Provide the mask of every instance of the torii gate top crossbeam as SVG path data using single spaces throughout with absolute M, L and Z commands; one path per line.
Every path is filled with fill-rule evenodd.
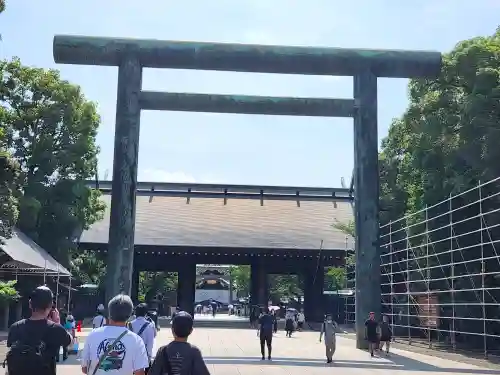
M 352 49 L 342 48 L 300 47 L 271 46 L 239 44 L 154 40 L 56 35 L 53 42 L 53 54 L 56 63 L 87 65 L 118 66 L 125 54 L 137 54 L 142 67 L 249 72 L 318 75 L 352 76 L 362 71 L 370 70 L 377 77 L 402 78 L 434 77 L 439 74 L 441 66 L 441 56 L 440 52 L 420 51 Z

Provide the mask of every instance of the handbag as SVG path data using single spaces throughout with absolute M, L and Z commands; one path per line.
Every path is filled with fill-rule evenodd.
M 124 331 L 123 331 L 104 352 L 100 357 L 95 368 L 94 369 L 91 375 L 95 375 L 107 355 L 111 352 L 113 348 L 116 344 L 118 342 L 127 334 L 128 330 L 128 329 Z

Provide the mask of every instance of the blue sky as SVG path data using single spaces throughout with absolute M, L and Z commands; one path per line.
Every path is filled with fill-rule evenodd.
M 67 34 L 202 41 L 371 48 L 449 50 L 460 40 L 480 35 L 492 34 L 500 21 L 500 0 L 424 0 L 412 1 L 390 0 L 214 0 L 210 1 L 194 0 L 174 1 L 160 0 L 122 1 L 114 0 L 7 0 L 7 10 L 0 18 L 0 32 L 4 40 L 0 43 L 0 57 L 20 56 L 24 64 L 60 70 L 63 78 L 80 85 L 88 99 L 97 102 L 102 120 L 98 141 L 101 147 L 100 164 L 101 175 L 108 169 L 111 178 L 117 73 L 117 68 L 55 65 L 52 55 L 52 39 L 55 34 Z M 139 180 L 315 186 L 340 186 L 341 176 L 349 181 L 353 166 L 352 119 L 277 117 L 144 111 L 142 115 L 139 172 Z M 352 98 L 352 78 L 322 77 L 147 69 L 144 75 L 143 88 L 151 90 L 190 92 Z M 379 79 L 379 139 L 384 138 L 392 118 L 400 115 L 407 105 L 406 80 Z

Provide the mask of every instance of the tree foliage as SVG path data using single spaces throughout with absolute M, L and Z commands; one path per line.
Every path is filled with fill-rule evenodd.
M 4 133 L 4 145 L 12 151 L 12 157 L 19 166 L 20 173 L 17 182 L 24 192 L 19 198 L 19 228 L 63 263 L 68 264 L 70 251 L 75 247 L 75 240 L 83 230 L 102 217 L 104 206 L 99 199 L 99 193 L 85 186 L 84 180 L 91 178 L 96 170 L 98 149 L 95 142 L 100 119 L 97 113 L 95 104 L 86 100 L 79 87 L 60 79 L 58 71 L 23 66 L 19 59 L 0 62 L 0 119 Z
M 87 251 L 80 251 L 71 258 L 70 268 L 73 275 L 80 281 L 85 284 L 94 284 L 101 288 L 103 287 L 104 278 L 106 273 L 106 266 L 105 261 L 96 256 L 95 252 Z
M 250 292 L 250 275 L 251 269 L 249 265 L 242 265 L 238 266 L 231 266 L 229 270 L 231 279 L 233 280 L 233 286 L 237 293 L 238 297 L 245 297 L 249 296 Z
M 17 282 L 16 280 L 11 280 L 13 281 L 0 281 L 0 306 L 5 306 L 9 304 L 10 302 L 15 300 L 19 298 L 20 296 L 17 291 L 15 287 L 15 286 Z
M 163 295 L 177 291 L 178 280 L 176 272 L 141 272 L 139 276 L 139 301 L 144 302 L 148 302 L 154 300 L 159 295 Z
M 18 200 L 16 196 L 18 190 L 16 182 L 19 171 L 19 167 L 15 161 L 7 151 L 2 151 L 1 146 L 2 129 L 0 129 L 0 238 L 9 238 L 16 223 L 18 218 Z
M 442 72 L 436 80 L 412 80 L 409 85 L 410 105 L 401 118 L 393 120 L 388 135 L 382 144 L 381 161 L 381 192 L 384 209 L 389 211 L 384 220 L 399 217 L 406 212 L 414 212 L 441 201 L 452 193 L 458 193 L 476 185 L 479 180 L 490 180 L 500 175 L 499 149 L 500 133 L 498 123 L 500 116 L 500 28 L 492 37 L 479 37 L 460 42 L 452 52 L 444 56 Z

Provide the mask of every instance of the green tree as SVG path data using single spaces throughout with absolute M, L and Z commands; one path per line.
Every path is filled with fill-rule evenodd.
M 19 298 L 20 296 L 17 291 L 15 287 L 15 286 L 17 282 L 16 280 L 11 280 L 13 281 L 0 281 L 0 306 L 6 306 L 11 302 Z
M 176 292 L 178 283 L 177 273 L 173 272 L 141 272 L 139 276 L 139 300 L 143 302 L 147 302 L 152 300 L 156 298 L 156 296 L 166 294 L 170 292 Z
M 95 142 L 100 119 L 97 113 L 95 104 L 86 100 L 79 87 L 61 80 L 57 71 L 23 66 L 18 58 L 11 61 L 0 61 L 0 116 L 5 136 L 4 142 L 6 147 L 13 150 L 13 158 L 18 164 L 20 168 L 18 183 L 22 188 L 23 194 L 19 200 L 19 217 L 18 226 L 38 243 L 67 266 L 71 250 L 75 248 L 75 242 L 82 230 L 87 229 L 89 225 L 102 218 L 104 205 L 99 198 L 99 193 L 85 186 L 84 180 L 91 178 L 96 170 L 98 149 Z
M 233 281 L 233 286 L 236 291 L 239 297 L 245 297 L 249 296 L 250 292 L 250 265 L 240 265 L 238 266 L 231 266 L 229 270 L 231 277 Z
M 325 275 L 325 288 L 328 290 L 336 291 L 343 289 L 347 287 L 347 273 L 345 267 L 329 267 Z
M 303 289 L 298 275 L 290 274 L 271 274 L 268 276 L 269 292 L 270 297 L 274 302 L 278 302 L 282 298 L 295 298 L 297 299 L 301 296 L 303 296 Z
M 347 287 L 348 279 L 348 275 L 354 266 L 355 262 L 355 255 L 353 249 L 348 249 L 345 260 L 345 267 L 328 267 L 325 273 L 325 287 L 329 290 L 339 290 Z M 345 222 L 338 222 L 333 223 L 332 227 L 350 237 L 353 238 L 355 237 L 355 226 L 354 221 Z
M 70 265 L 72 274 L 84 284 L 94 284 L 101 288 L 103 287 L 104 278 L 106 273 L 106 265 L 104 261 L 96 256 L 95 252 L 89 251 L 81 251 L 73 255 Z
M 413 212 L 440 201 L 454 193 L 460 192 L 476 185 L 478 180 L 490 180 L 500 175 L 500 166 L 498 162 L 500 155 L 498 121 L 500 117 L 500 28 L 492 37 L 479 37 L 460 42 L 451 53 L 444 55 L 442 72 L 436 80 L 412 80 L 409 85 L 410 105 L 402 117 L 393 121 L 388 135 L 382 144 L 381 160 L 391 176 L 382 175 L 382 198 L 386 203 L 392 198 L 400 197 L 393 201 L 402 206 L 397 212 L 399 216 L 402 207 L 409 212 Z
M 18 201 L 15 194 L 19 192 L 16 185 L 16 181 L 19 171 L 19 167 L 16 162 L 12 159 L 10 154 L 6 151 L 2 151 L 0 146 L 0 238 L 9 238 L 18 218 Z M 2 132 L 0 128 L 0 144 L 1 146 L 1 134 Z

